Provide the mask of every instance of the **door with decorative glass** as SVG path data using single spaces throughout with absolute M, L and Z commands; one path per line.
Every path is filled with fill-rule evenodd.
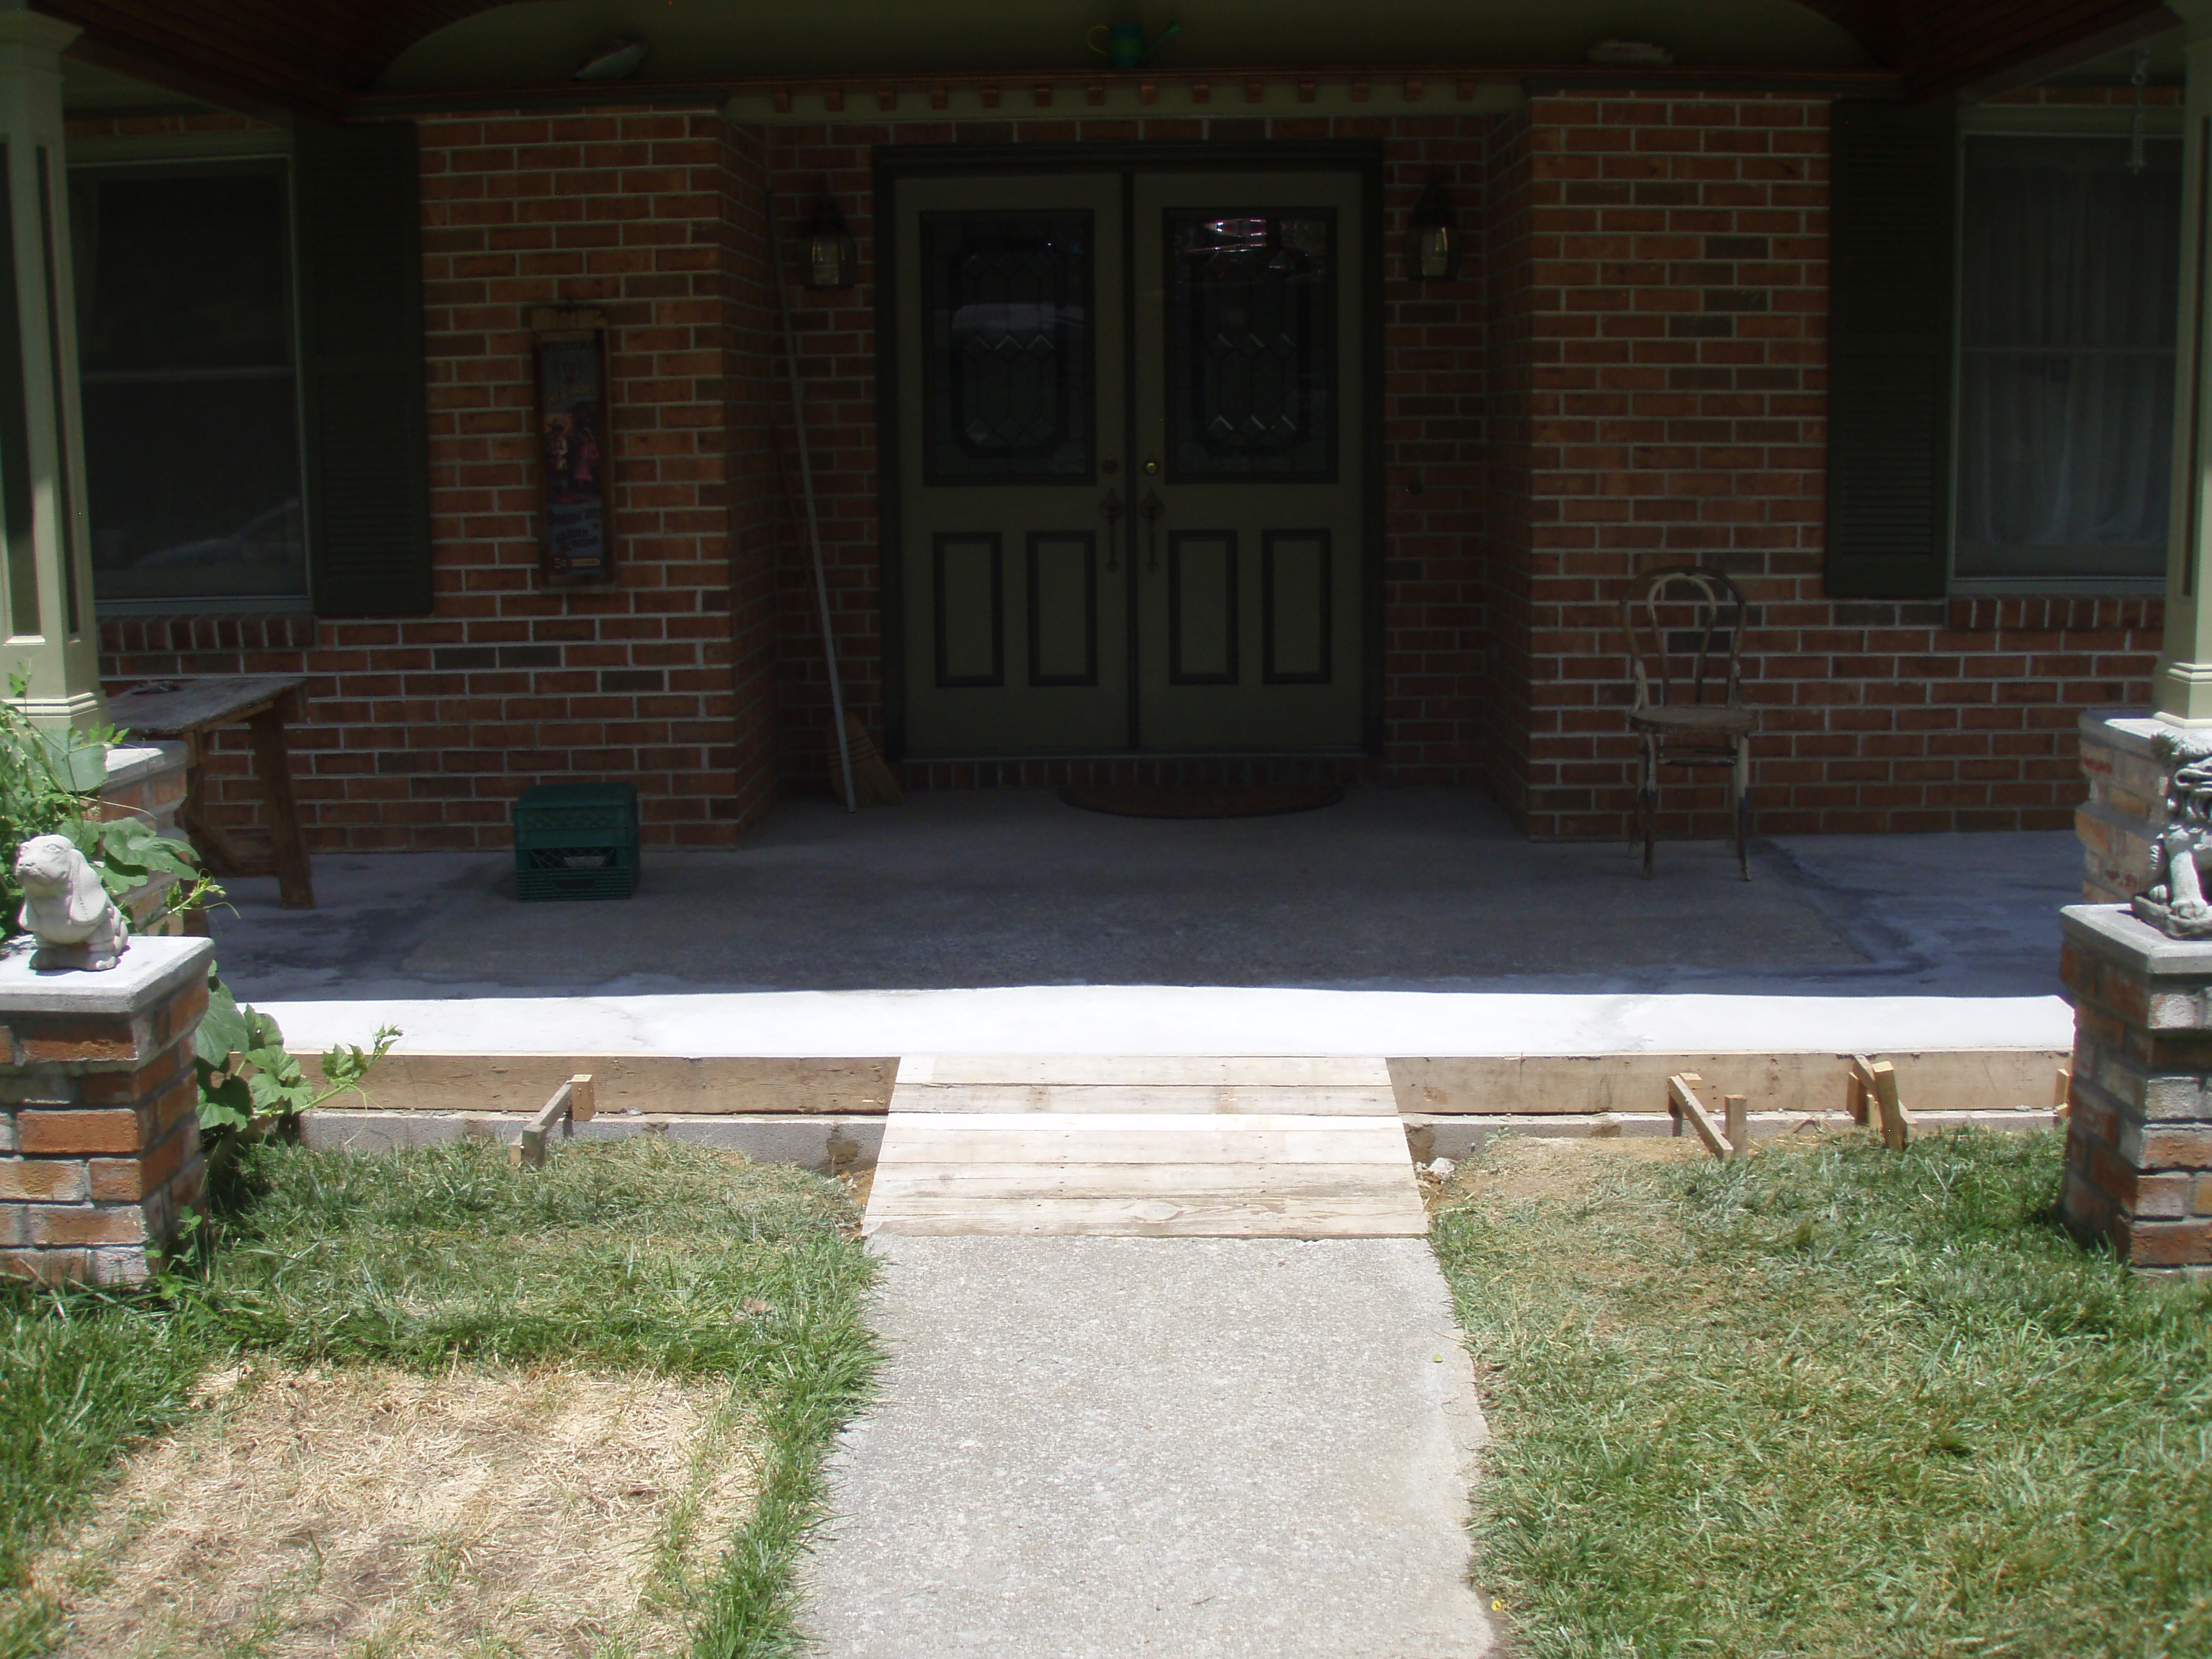
M 1360 175 L 1139 173 L 908 179 L 898 187 L 895 241 L 897 600 L 904 752 L 920 757 L 1354 750 L 1362 735 L 1363 599 Z

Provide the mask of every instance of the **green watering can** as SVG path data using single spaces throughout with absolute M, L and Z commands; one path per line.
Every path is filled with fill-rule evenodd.
M 1118 70 L 1135 69 L 1143 66 L 1161 45 L 1181 30 L 1178 23 L 1171 23 L 1147 44 L 1142 25 L 1134 22 L 1097 26 L 1090 31 L 1086 42 L 1093 52 L 1109 58 L 1113 67 Z M 1102 46 L 1097 39 L 1101 33 L 1108 35 L 1108 44 Z

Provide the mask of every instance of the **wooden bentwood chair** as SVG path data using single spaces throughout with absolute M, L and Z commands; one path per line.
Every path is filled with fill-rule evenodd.
M 1641 578 L 1621 603 L 1633 678 L 1633 702 L 1628 720 L 1642 745 L 1637 812 L 1629 845 L 1633 857 L 1640 828 L 1644 877 L 1652 873 L 1658 801 L 1658 770 L 1662 765 L 1728 769 L 1740 870 L 1748 882 L 1748 740 L 1759 726 L 1758 713 L 1743 706 L 1739 669 L 1747 603 L 1735 583 L 1719 572 L 1679 567 Z

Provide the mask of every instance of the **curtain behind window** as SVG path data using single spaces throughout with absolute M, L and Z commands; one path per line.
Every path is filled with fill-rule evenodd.
M 2180 143 L 2151 140 L 2142 174 L 2129 172 L 2124 138 L 1990 137 L 1966 140 L 1960 298 L 1955 575 L 1964 578 L 2158 577 L 2165 571 L 2179 269 Z

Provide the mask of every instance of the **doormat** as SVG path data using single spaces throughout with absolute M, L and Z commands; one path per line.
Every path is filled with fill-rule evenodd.
M 1060 791 L 1065 803 L 1088 811 L 1119 816 L 1158 818 L 1221 818 L 1279 815 L 1318 809 L 1336 804 L 1344 796 L 1341 786 L 1332 784 L 1267 786 L 1147 785 L 1071 786 Z

